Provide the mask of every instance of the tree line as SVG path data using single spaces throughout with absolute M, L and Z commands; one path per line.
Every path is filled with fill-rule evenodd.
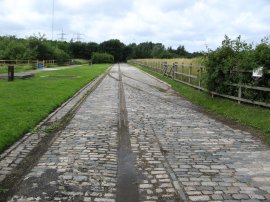
M 46 39 L 45 36 L 40 35 L 38 36 L 31 36 L 27 38 L 18 38 L 15 36 L 0 36 L 0 60 L 33 60 L 31 59 L 45 60 L 54 59 L 61 63 L 62 62 L 72 58 L 91 59 L 93 53 L 106 53 L 112 55 L 114 59 L 114 62 L 121 62 L 129 60 L 127 59 L 146 58 L 164 58 L 187 57 L 194 57 L 203 54 L 199 52 L 191 53 L 187 51 L 183 45 L 181 45 L 175 49 L 171 47 L 166 48 L 162 43 L 145 42 L 138 44 L 133 43 L 127 45 L 116 39 L 110 39 L 99 44 L 94 42 L 54 41 Z

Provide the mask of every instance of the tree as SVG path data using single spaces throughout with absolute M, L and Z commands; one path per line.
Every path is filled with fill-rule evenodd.
M 152 53 L 151 54 L 153 58 L 158 58 L 161 54 L 165 52 L 165 48 L 163 44 L 159 43 L 155 44 L 152 50 Z
M 106 41 L 102 42 L 99 46 L 99 51 L 101 52 L 105 52 L 110 54 L 114 56 L 115 63 L 116 62 L 121 62 L 126 60 L 126 58 L 124 58 L 124 51 L 125 45 L 117 39 L 113 39 Z
M 21 39 L 18 39 L 14 36 L 6 36 L 0 38 L 0 58 L 3 59 L 9 60 L 20 59 L 27 59 L 31 58 L 31 54 L 28 48 L 27 49 L 27 44 L 25 40 Z
M 126 60 L 135 58 L 135 50 L 136 44 L 132 43 L 134 44 L 130 44 L 127 46 L 125 46 L 124 50 L 124 54 L 123 56 L 125 59 Z
M 98 51 L 99 46 L 100 45 L 94 42 L 88 42 L 90 43 L 86 43 L 85 50 L 85 54 L 84 59 L 90 59 L 89 55 L 90 56 L 93 55 L 91 54 Z
M 144 43 L 139 43 L 141 44 L 137 45 L 135 52 L 136 58 L 151 58 L 152 56 L 152 52 L 154 45 L 154 43 L 150 42 L 142 42 Z
M 206 64 L 207 70 L 207 76 L 206 80 L 208 89 L 211 91 L 215 91 L 221 93 L 232 94 L 236 93 L 234 87 L 227 84 L 234 83 L 250 83 L 252 78 L 248 75 L 237 73 L 238 70 L 252 70 L 256 64 L 254 56 L 254 52 L 252 49 L 252 45 L 248 44 L 244 41 L 242 41 L 240 36 L 235 39 L 236 40 L 232 40 L 226 35 L 222 43 L 221 47 L 219 47 L 214 51 L 210 51 L 207 56 Z
M 71 41 L 69 45 L 69 51 L 72 57 L 74 58 L 78 58 L 89 59 L 89 53 L 86 52 L 86 47 L 85 43 L 79 42 L 75 42 Z M 87 57 L 86 55 L 87 53 Z
M 93 54 L 92 52 L 92 56 L 91 59 L 93 64 L 108 63 L 114 63 L 114 59 L 113 55 L 106 53 L 102 53 L 94 52 Z
M 29 48 L 32 52 L 32 54 L 34 58 L 39 60 L 54 59 L 53 54 L 53 49 L 51 45 L 52 44 L 47 43 L 46 39 L 42 36 L 43 37 L 40 37 L 33 36 L 28 38 L 28 42 Z
M 159 55 L 159 58 L 163 59 L 167 59 L 176 58 L 179 56 L 174 53 L 171 53 L 167 51 L 165 51 L 163 52 Z
M 176 50 L 176 54 L 177 54 L 182 57 L 186 57 L 189 56 L 189 53 L 186 51 L 184 46 L 182 45 L 178 46 L 178 48 Z

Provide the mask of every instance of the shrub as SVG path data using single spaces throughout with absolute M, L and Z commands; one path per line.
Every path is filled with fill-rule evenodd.
M 214 91 L 219 93 L 237 96 L 238 88 L 228 84 L 243 84 L 251 86 L 262 86 L 269 87 L 269 81 L 270 75 L 268 72 L 270 69 L 270 46 L 268 41 L 262 41 L 262 43 L 258 44 L 254 50 L 251 44 L 248 44 L 244 41 L 242 41 L 240 36 L 233 40 L 226 36 L 222 43 L 222 45 L 213 51 L 209 50 L 208 54 L 206 56 L 205 64 L 207 68 L 207 72 L 205 76 L 206 85 L 209 91 Z M 269 99 L 269 93 L 265 92 L 248 89 L 243 89 L 242 93 L 243 97 L 253 100 L 264 100 L 264 101 Z M 260 66 L 264 67 L 263 68 L 263 76 L 259 78 L 252 77 L 252 70 Z
M 163 52 L 157 57 L 163 59 L 169 59 L 176 58 L 179 56 L 177 54 L 168 52 Z
M 56 58 L 57 63 L 61 65 L 68 61 L 70 58 L 68 54 L 64 51 L 62 49 L 56 48 L 54 50 L 53 48 L 53 53 L 55 60 Z
M 92 55 L 91 59 L 93 64 L 109 63 L 114 63 L 114 59 L 113 55 L 106 53 L 102 53 L 94 52 Z
M 218 47 L 215 51 L 211 51 L 207 54 L 206 63 L 207 70 L 206 81 L 207 86 L 208 90 L 213 91 L 220 93 L 234 94 L 234 87 L 227 85 L 233 83 L 249 83 L 252 76 L 245 74 L 239 73 L 239 70 L 251 70 L 256 67 L 256 63 L 254 57 L 254 50 L 252 49 L 252 45 L 246 43 L 246 42 L 242 41 L 240 36 L 235 39 L 236 40 L 232 40 L 226 36 L 222 43 L 221 47 Z

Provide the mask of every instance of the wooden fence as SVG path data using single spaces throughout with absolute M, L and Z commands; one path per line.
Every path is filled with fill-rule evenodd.
M 56 60 L 0 60 L 0 66 L 11 65 L 33 65 L 37 67 L 38 65 L 39 64 L 40 64 L 45 67 L 51 64 L 55 64 L 56 62 Z
M 212 97 L 217 96 L 224 97 L 232 100 L 236 100 L 239 104 L 242 102 L 270 108 L 270 102 L 265 102 L 253 100 L 248 99 L 243 97 L 243 90 L 248 89 L 256 91 L 261 91 L 265 92 L 270 93 L 270 88 L 240 84 L 226 84 L 229 86 L 234 86 L 238 92 L 238 96 L 227 95 L 211 91 L 211 92 L 202 85 L 202 76 L 206 69 L 206 67 L 201 65 L 199 66 L 195 66 L 191 64 L 188 65 L 183 63 L 182 64 L 174 63 L 161 62 L 149 61 L 145 61 L 137 59 L 128 61 L 132 64 L 142 65 L 149 68 L 153 71 L 165 76 L 172 78 L 174 80 L 182 83 L 192 87 L 206 92 L 211 93 Z

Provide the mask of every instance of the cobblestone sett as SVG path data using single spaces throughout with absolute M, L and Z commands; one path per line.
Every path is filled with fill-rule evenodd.
M 188 198 L 192 201 L 208 201 L 211 199 L 207 196 L 191 196 Z

